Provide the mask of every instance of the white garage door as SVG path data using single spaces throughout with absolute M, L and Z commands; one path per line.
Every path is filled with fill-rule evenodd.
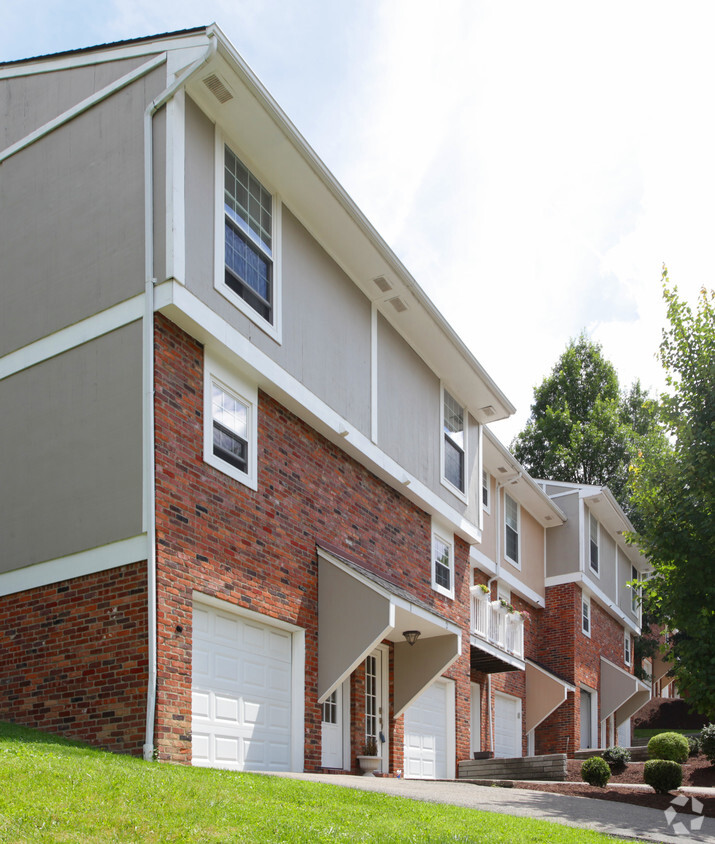
M 243 770 L 286 771 L 290 769 L 291 683 L 291 634 L 266 624 L 197 603 L 193 609 L 192 696 L 192 757 L 194 765 Z
M 522 755 L 521 731 L 521 699 L 510 696 L 495 693 L 494 699 L 495 703 L 495 719 L 494 723 L 495 743 L 495 756 L 509 758 L 517 757 Z
M 449 717 L 450 709 L 450 702 L 453 698 L 453 684 L 449 681 L 436 680 L 404 713 L 404 764 L 406 777 L 425 779 L 443 779 L 454 775 L 449 769 L 450 753 L 453 757 L 454 737 L 454 719 Z

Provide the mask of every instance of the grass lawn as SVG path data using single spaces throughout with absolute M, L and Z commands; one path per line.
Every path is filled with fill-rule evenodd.
M 700 731 L 698 730 L 692 730 L 668 728 L 635 728 L 632 735 L 636 738 L 651 738 L 655 735 L 667 732 L 673 732 L 685 735 L 698 735 Z
M 452 842 L 582 844 L 613 844 L 615 838 L 545 822 L 367 793 L 340 787 L 274 777 L 152 763 L 91 749 L 84 745 L 0 722 L 0 842 L 81 842 L 85 844 L 115 842 L 292 842 Z

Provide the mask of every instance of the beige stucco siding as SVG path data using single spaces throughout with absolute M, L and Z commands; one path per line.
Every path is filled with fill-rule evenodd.
M 549 529 L 546 533 L 547 551 L 547 577 L 579 572 L 579 509 L 580 505 L 578 491 L 574 489 L 573 493 L 556 498 L 555 502 L 568 518 L 563 525 Z
M 520 509 L 520 568 L 515 567 L 505 556 L 505 543 L 502 520 L 501 564 L 504 570 L 541 596 L 544 596 L 544 529 L 522 505 Z M 501 493 L 501 513 L 504 514 L 504 489 Z
M 138 535 L 142 529 L 142 467 L 141 322 L 136 322 L 21 372 L 0 382 L 0 399 L 3 448 L 0 452 L 0 505 L 5 521 L 0 566 L 2 572 Z

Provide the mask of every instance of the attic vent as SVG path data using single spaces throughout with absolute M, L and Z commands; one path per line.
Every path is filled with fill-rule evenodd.
M 387 300 L 399 314 L 407 310 L 407 306 L 403 300 L 398 296 Z
M 215 74 L 212 74 L 203 80 L 204 83 L 209 90 L 217 99 L 223 105 L 234 97 L 219 77 Z
M 372 280 L 376 285 L 383 293 L 387 292 L 392 289 L 392 286 L 387 279 L 383 276 L 379 276 Z
M 508 469 L 502 466 L 498 467 L 498 469 L 499 472 L 505 474 L 508 472 Z
M 493 406 L 491 405 L 487 405 L 489 406 L 482 407 L 481 410 L 485 417 L 491 417 L 495 415 L 495 410 Z

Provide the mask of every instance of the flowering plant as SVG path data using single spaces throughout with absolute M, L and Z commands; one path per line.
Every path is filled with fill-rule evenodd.
M 479 589 L 485 594 L 486 594 L 490 591 L 488 586 L 485 584 L 479 584 Z

